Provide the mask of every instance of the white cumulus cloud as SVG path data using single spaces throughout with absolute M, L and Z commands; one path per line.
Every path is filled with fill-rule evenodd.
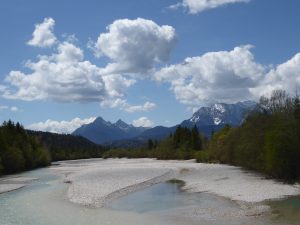
M 163 68 L 155 74 L 155 78 L 159 81 L 169 82 L 171 85 L 171 89 L 179 101 L 190 106 L 197 106 L 212 102 L 233 102 L 248 99 L 252 97 L 249 88 L 255 87 L 265 72 L 265 67 L 254 60 L 250 45 L 235 47 L 232 51 L 228 51 L 210 52 L 198 57 L 186 58 L 184 62 L 180 64 L 171 65 Z
M 183 0 L 174 5 L 172 5 L 168 8 L 173 9 L 183 8 L 187 9 L 190 14 L 196 14 L 202 12 L 206 10 L 217 8 L 225 5 L 237 3 L 247 3 L 251 1 L 249 0 Z
M 33 39 L 27 43 L 31 45 L 43 47 L 50 46 L 57 43 L 53 49 L 54 52 L 48 55 L 38 55 L 37 60 L 28 60 L 25 64 L 27 71 L 13 70 L 6 76 L 5 81 L 7 85 L 0 85 L 0 91 L 3 97 L 9 99 L 17 99 L 29 101 L 38 100 L 52 100 L 60 102 L 99 102 L 101 106 L 115 108 L 117 107 L 127 112 L 148 111 L 155 107 L 154 103 L 147 102 L 142 105 L 132 105 L 127 102 L 126 97 L 128 88 L 135 84 L 138 81 L 130 76 L 126 72 L 143 71 L 153 68 L 155 62 L 160 62 L 167 60 L 175 34 L 173 28 L 168 26 L 159 26 L 152 21 L 143 19 L 131 20 L 118 20 L 109 26 L 108 33 L 101 34 L 96 45 L 103 54 L 108 56 L 113 62 L 102 68 L 85 59 L 84 51 L 74 44 L 76 37 L 72 35 L 66 38 L 66 41 L 58 41 L 53 33 L 53 29 L 55 22 L 52 18 L 45 18 L 43 23 L 37 25 L 33 35 Z M 105 72 L 112 64 L 119 65 L 123 68 L 127 68 L 122 74 L 115 71 Z M 112 52 L 115 44 L 117 49 L 115 53 Z M 118 40 L 122 36 L 123 40 Z
M 4 93 L 4 97 L 12 99 L 33 100 L 48 99 L 52 99 L 56 101 L 60 101 L 71 102 L 76 101 L 80 102 L 93 101 L 100 101 L 105 98 L 106 94 L 105 84 L 102 78 L 99 74 L 99 68 L 88 61 L 83 60 L 84 57 L 81 49 L 70 43 L 66 42 L 59 44 L 57 52 L 49 56 L 40 56 L 36 62 L 28 61 L 25 66 L 33 72 L 26 74 L 20 71 L 11 71 L 5 80 L 12 86 L 15 87 Z
M 63 121 L 47 120 L 44 122 L 40 122 L 31 124 L 26 127 L 28 129 L 32 130 L 49 132 L 56 133 L 62 133 L 67 134 L 71 133 L 81 126 L 85 124 L 88 124 L 93 122 L 96 118 L 97 117 L 93 117 L 84 119 L 76 118 L 75 118 L 69 121 Z
M 146 117 L 141 117 L 137 119 L 132 121 L 133 126 L 138 127 L 152 127 L 154 124 L 154 122 L 150 120 Z
M 112 61 L 101 72 L 105 74 L 118 73 L 137 73 L 141 75 L 146 73 L 154 67 L 158 63 L 162 63 L 167 61 L 172 50 L 175 44 L 175 30 L 173 27 L 166 25 L 160 26 L 151 20 L 139 18 L 134 20 L 124 19 L 117 20 L 115 21 L 107 27 L 107 33 L 101 33 L 95 44 L 96 55 L 102 55 L 107 57 Z
M 5 80 L 12 88 L 3 89 L 3 97 L 10 99 L 18 99 L 30 101 L 35 100 L 51 99 L 60 102 L 98 102 L 115 101 L 119 99 L 124 101 L 125 94 L 128 88 L 135 83 L 135 80 L 127 78 L 118 74 L 104 75 L 99 74 L 100 68 L 90 62 L 84 59 L 84 55 L 82 50 L 73 44 L 68 42 L 63 42 L 58 45 L 57 52 L 49 56 L 40 56 L 36 62 L 28 61 L 25 66 L 33 72 L 27 74 L 20 71 L 11 71 Z
M 28 45 L 39 47 L 50 47 L 55 44 L 57 40 L 53 32 L 54 27 L 55 23 L 54 19 L 50 18 L 45 18 L 43 22 L 41 24 L 37 24 L 35 25 L 35 29 L 32 35 L 33 36 L 32 39 L 27 42 Z
M 273 68 L 264 76 L 262 80 L 257 86 L 250 89 L 251 93 L 257 98 L 263 95 L 268 96 L 272 93 L 273 90 L 280 89 L 286 90 L 288 92 L 292 95 L 295 95 L 298 90 L 299 93 L 300 81 L 300 53 L 298 53 L 287 61 L 283 63 L 278 65 L 274 68 Z

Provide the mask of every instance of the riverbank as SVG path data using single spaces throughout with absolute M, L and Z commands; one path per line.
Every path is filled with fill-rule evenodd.
M 8 175 L 0 178 L 0 194 L 7 192 L 13 191 L 24 187 L 31 183 L 33 181 L 37 179 L 38 178 L 30 177 L 25 177 L 17 175 Z
M 274 180 L 266 179 L 259 175 L 247 172 L 237 167 L 225 165 L 196 163 L 192 160 L 186 161 L 173 161 L 149 159 L 115 159 L 97 160 L 66 161 L 57 166 L 51 168 L 53 170 L 65 176 L 65 182 L 70 184 L 67 195 L 71 202 L 93 207 L 101 207 L 106 205 L 106 203 L 112 200 L 152 185 L 172 179 L 178 179 L 185 182 L 184 190 L 191 193 L 206 192 L 230 199 L 245 204 L 251 204 L 260 203 L 264 201 L 283 198 L 300 194 L 300 186 L 281 183 Z
M 245 172 L 239 168 L 230 166 L 213 164 L 199 164 L 192 161 L 160 161 L 152 159 L 92 159 L 88 160 L 61 161 L 50 167 L 36 170 L 12 176 L 1 177 L 1 181 L 22 186 L 22 182 L 29 182 L 28 186 L 17 191 L 0 195 L 0 219 L 0 225 L 15 224 L 60 224 L 64 225 L 88 223 L 92 225 L 105 224 L 116 224 L 120 225 L 129 224 L 165 225 L 169 224 L 186 225 L 206 224 L 215 225 L 239 224 L 250 225 L 254 224 L 265 225 L 273 225 L 277 224 L 298 225 L 299 208 L 294 209 L 290 207 L 286 208 L 286 203 L 293 198 L 277 201 L 270 201 L 278 206 L 275 207 L 265 199 L 278 199 L 293 195 L 298 195 L 300 188 L 296 185 L 288 185 L 265 179 L 255 174 Z M 185 182 L 178 184 L 166 181 L 176 178 Z M 33 182 L 33 178 L 39 179 Z M 256 193 L 262 193 L 259 197 Z

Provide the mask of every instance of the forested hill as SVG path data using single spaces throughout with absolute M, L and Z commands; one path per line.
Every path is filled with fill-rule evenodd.
M 78 136 L 58 134 L 55 134 L 47 132 L 26 131 L 21 124 L 9 121 L 0 126 L 0 174 L 8 174 L 50 165 L 50 161 L 88 158 L 101 157 L 104 150 L 101 146 L 97 145 L 82 137 Z
M 13 122 L 9 121 L 8 122 L 4 122 L 2 126 L 0 126 L 0 174 L 5 174 L 17 172 L 32 169 L 38 167 L 46 166 L 50 164 L 51 159 L 50 155 L 48 151 L 41 143 L 36 137 L 30 134 L 18 123 L 14 124 Z
M 88 158 L 96 158 L 101 157 L 104 150 L 102 146 L 95 144 L 85 138 L 80 136 L 76 136 L 68 134 L 57 134 L 48 132 L 34 131 L 27 131 L 31 134 L 38 138 L 39 141 L 49 150 L 52 160 L 53 161 L 64 160 L 68 160 Z

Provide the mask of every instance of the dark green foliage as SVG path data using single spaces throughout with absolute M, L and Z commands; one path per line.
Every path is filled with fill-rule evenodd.
M 69 135 L 63 134 L 57 134 L 46 132 L 42 132 L 30 131 L 30 133 L 37 137 L 40 141 L 49 151 L 51 155 L 53 161 L 64 160 L 70 160 L 88 158 L 100 158 L 104 150 L 102 146 L 95 144 L 87 139 L 80 136 Z
M 3 173 L 3 174 L 12 173 L 32 169 L 37 167 L 46 166 L 50 164 L 50 157 L 49 153 L 34 136 L 30 135 L 19 123 L 15 124 L 9 120 L 8 122 L 4 122 L 0 129 L 0 174 Z
M 147 146 L 143 148 L 127 149 L 114 149 L 106 151 L 103 156 L 104 158 L 117 157 L 140 158 L 146 157 L 150 158 L 165 159 L 189 159 L 194 158 L 195 153 L 203 149 L 203 137 L 199 133 L 196 126 L 191 130 L 187 128 L 178 126 L 174 134 L 171 133 L 167 138 L 163 140 L 158 143 L 152 140 L 148 140 Z
M 150 156 L 159 159 L 190 159 L 195 157 L 195 153 L 203 149 L 203 145 L 204 139 L 199 133 L 197 128 L 195 125 L 191 130 L 185 127 L 178 126 L 174 133 L 169 135 L 169 137 L 163 140 L 151 151 Z
M 0 174 L 2 174 L 4 167 L 3 169 L 2 160 L 0 156 Z
M 55 161 L 60 160 L 79 159 L 86 158 L 101 157 L 104 150 L 101 146 L 95 144 L 82 137 L 78 136 L 55 134 L 47 132 L 26 131 L 19 123 L 14 124 L 13 122 L 9 121 L 4 123 L 0 128 L 0 174 L 8 174 L 40 167 L 46 166 L 50 164 L 51 160 Z
M 291 98 L 283 91 L 275 91 L 270 98 L 262 97 L 260 103 L 264 106 L 264 110 L 251 113 L 240 127 L 234 128 L 227 126 L 222 130 L 214 134 L 209 144 L 205 154 L 197 154 L 198 161 L 214 161 L 222 163 L 226 163 L 240 166 L 267 174 L 272 177 L 282 179 L 289 181 L 294 181 L 300 179 L 300 102 L 298 96 Z
M 193 149 L 196 150 L 201 150 L 202 148 L 202 141 L 196 125 L 192 128 L 191 133 L 191 144 Z
M 296 96 L 294 100 L 294 115 L 297 131 L 298 137 L 300 141 L 300 101 L 299 96 Z
M 155 147 L 154 144 L 153 140 L 151 139 L 149 139 L 147 144 L 148 148 L 149 149 L 153 149 Z
M 271 125 L 271 129 L 266 132 L 265 139 L 265 143 L 264 147 L 266 167 L 265 168 L 266 172 L 274 177 L 283 178 L 290 180 L 296 179 L 299 175 L 300 152 L 300 144 L 298 136 L 296 129 L 297 129 L 296 124 L 293 118 L 288 118 L 283 115 L 279 114 L 274 118 L 275 122 Z

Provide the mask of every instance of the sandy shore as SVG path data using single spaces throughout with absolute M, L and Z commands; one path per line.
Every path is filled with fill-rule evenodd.
M 258 175 L 244 171 L 239 168 L 231 166 L 214 164 L 201 164 L 190 161 L 160 161 L 152 159 L 108 159 L 106 160 L 91 160 L 62 162 L 59 166 L 51 167 L 54 171 L 65 175 L 65 182 L 70 184 L 67 195 L 70 201 L 76 203 L 96 207 L 104 206 L 108 201 L 154 184 L 172 179 L 179 179 L 185 181 L 184 189 L 189 192 L 193 193 L 200 192 L 206 192 L 214 194 L 240 202 L 252 204 L 272 199 L 279 199 L 287 196 L 300 195 L 300 189 L 299 185 L 291 185 L 285 184 L 272 180 L 268 180 Z

